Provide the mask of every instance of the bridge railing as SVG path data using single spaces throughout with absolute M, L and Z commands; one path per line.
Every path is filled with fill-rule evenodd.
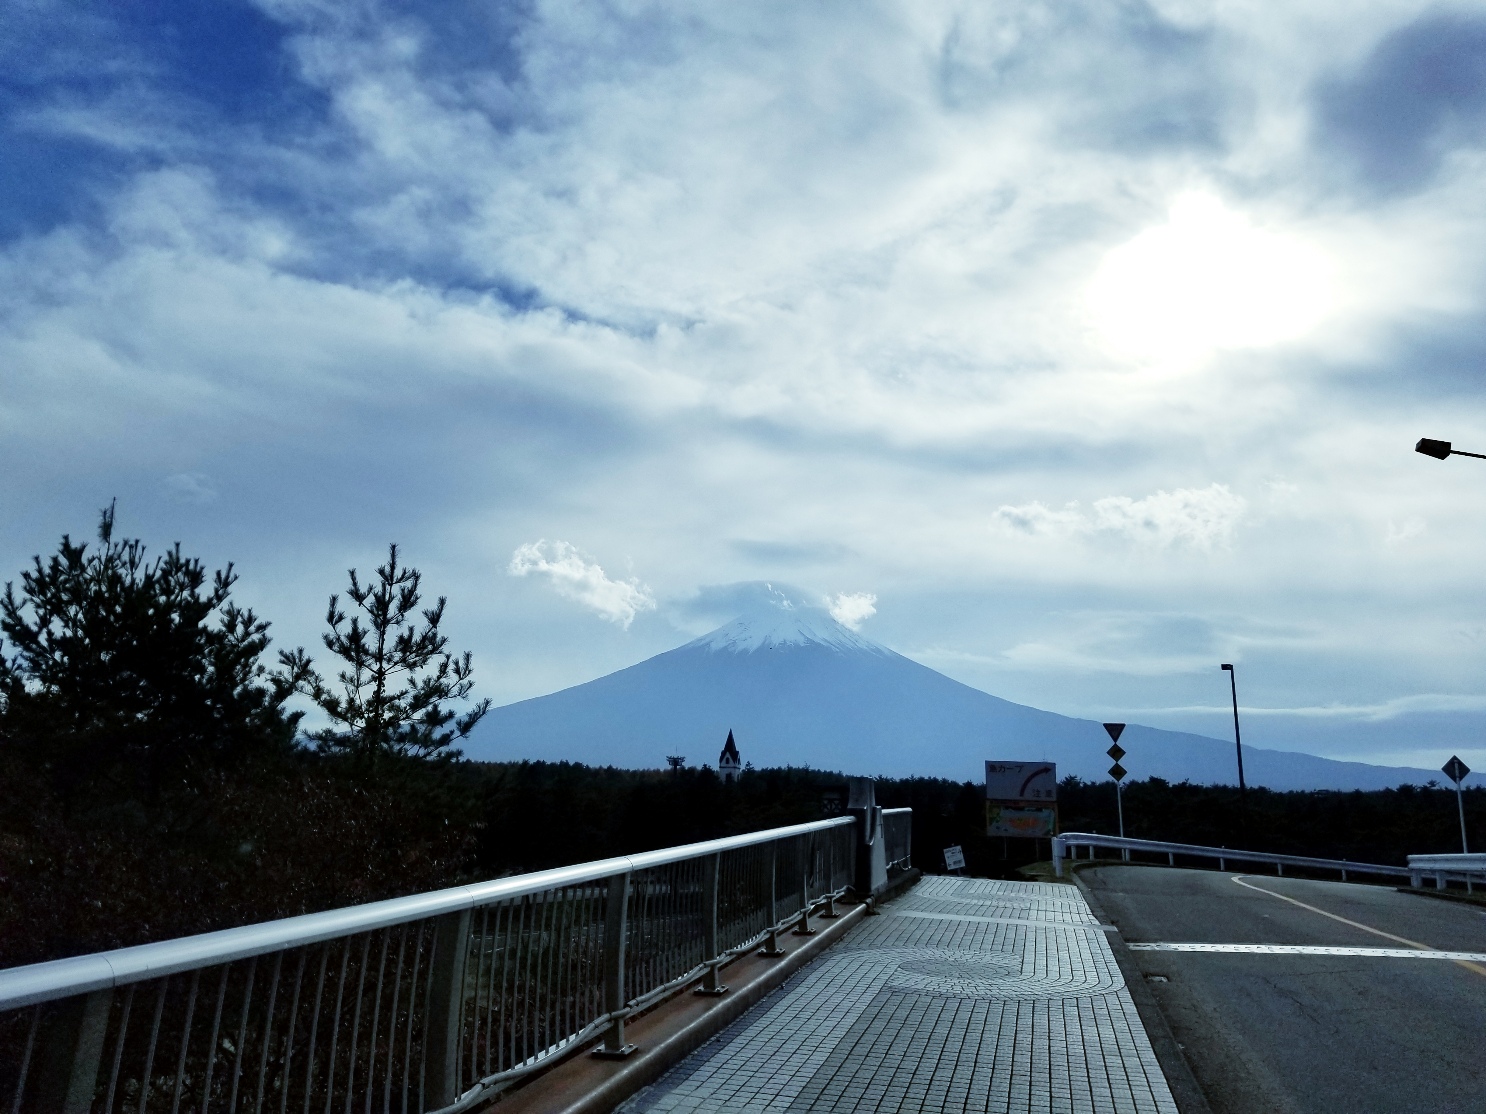
M 1416 888 L 1422 887 L 1424 878 L 1427 874 L 1433 879 L 1436 888 L 1443 890 L 1451 880 L 1463 882 L 1469 892 L 1478 883 L 1486 883 L 1486 854 L 1464 854 L 1409 855 L 1407 859 L 1411 885 Z
M 604 1033 L 600 1054 L 626 1055 L 625 1018 L 701 977 L 701 992 L 720 993 L 718 966 L 766 940 L 775 954 L 777 934 L 850 886 L 858 841 L 852 816 L 826 820 L 124 949 L 0 971 L 0 1100 L 13 1112 L 226 1112 L 345 1111 L 454 1112 L 471 1107 L 579 1044 Z
M 1169 865 L 1174 865 L 1176 856 L 1216 860 L 1220 870 L 1226 870 L 1228 862 L 1258 863 L 1273 866 L 1278 874 L 1283 875 L 1285 866 L 1322 871 L 1339 871 L 1343 881 L 1352 873 L 1410 877 L 1410 868 L 1404 867 L 1222 848 L 1101 835 L 1096 833 L 1066 833 L 1053 838 L 1053 860 L 1055 874 L 1061 877 L 1064 857 L 1076 858 L 1078 847 L 1086 848 L 1091 859 L 1095 848 L 1119 850 L 1127 861 L 1133 853 L 1164 855 Z
M 882 810 L 882 818 L 886 866 L 889 874 L 896 874 L 908 869 L 911 865 L 912 808 L 896 808 Z

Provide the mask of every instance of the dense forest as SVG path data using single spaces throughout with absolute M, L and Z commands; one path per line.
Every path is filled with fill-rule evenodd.
M 475 763 L 458 758 L 457 743 L 485 710 L 472 696 L 472 660 L 449 650 L 439 628 L 445 601 L 421 607 L 421 575 L 400 563 L 396 546 L 370 579 L 350 570 L 346 595 L 331 595 L 323 643 L 336 668 L 327 679 L 303 649 L 278 653 L 275 669 L 267 664 L 268 624 L 231 602 L 232 568 L 213 574 L 175 548 L 150 561 L 139 541 L 113 538 L 113 508 L 103 512 L 96 547 L 64 539 L 55 556 L 36 562 L 0 599 L 0 966 L 10 966 L 407 894 L 465 882 L 817 819 L 839 806 L 845 775 L 802 768 L 747 770 L 729 785 L 708 767 L 644 771 L 537 762 Z M 1129 836 L 1397 864 L 1409 853 L 1459 850 L 1459 830 L 1453 789 L 1408 787 L 1373 793 L 1280 793 L 1151 781 L 1126 786 L 1124 813 Z M 933 872 L 946 846 L 962 846 L 971 873 L 1000 877 L 1047 851 L 1046 842 L 986 838 L 982 789 L 969 781 L 879 779 L 879 804 L 914 808 L 914 862 Z M 1066 779 L 1059 788 L 1062 830 L 1116 831 L 1114 786 Z M 1486 845 L 1486 790 L 1465 794 L 1472 845 Z M 302 727 L 305 704 L 318 710 L 315 731 Z
M 13 767 L 0 773 L 0 965 L 19 963 L 322 909 L 464 882 L 818 819 L 845 785 L 844 775 L 800 768 L 745 771 L 736 784 L 726 784 L 710 769 L 635 771 L 557 763 L 416 762 L 367 772 L 308 751 L 210 780 L 155 814 L 134 804 L 124 811 L 72 814 L 41 777 Z M 1409 787 L 1366 793 L 1248 791 L 1246 803 L 1235 788 L 1165 783 L 1155 779 L 1126 786 L 1126 830 L 1131 836 L 1401 865 L 1408 853 L 1459 850 L 1459 830 L 1453 790 Z M 1047 844 L 985 837 L 982 788 L 975 784 L 928 779 L 878 780 L 878 800 L 887 807 L 912 806 L 914 863 L 931 872 L 941 869 L 943 847 L 963 846 L 972 875 L 1005 876 L 1047 852 Z M 1059 790 L 1062 829 L 1113 832 L 1117 826 L 1112 786 L 1065 780 Z M 1465 793 L 1471 839 L 1486 842 L 1486 790 Z
M 821 817 L 827 797 L 842 791 L 845 775 L 799 768 L 745 771 L 737 785 L 726 785 L 708 768 L 672 772 L 593 769 L 575 764 L 523 763 L 463 765 L 483 804 L 478 865 L 487 871 L 524 870 L 709 838 Z M 1459 851 L 1460 832 L 1454 789 L 1410 787 L 1371 792 L 1275 792 L 1256 788 L 1241 796 L 1236 787 L 1175 784 L 1155 779 L 1125 785 L 1126 834 L 1133 837 L 1401 865 L 1410 853 Z M 887 807 L 913 807 L 914 863 L 929 872 L 942 869 L 942 849 L 953 844 L 964 848 L 970 874 L 1013 877 L 1017 867 L 1049 854 L 1047 841 L 1020 841 L 986 837 L 983 786 L 934 778 L 882 779 L 877 782 L 877 801 Z M 1115 833 L 1118 823 L 1113 783 L 1085 783 L 1070 777 L 1059 785 L 1061 830 Z M 1486 845 L 1486 790 L 1472 789 L 1463 795 L 1474 846 Z

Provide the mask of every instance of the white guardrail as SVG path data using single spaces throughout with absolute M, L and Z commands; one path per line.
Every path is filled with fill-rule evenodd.
M 1411 885 L 1416 888 L 1422 887 L 1424 875 L 1430 875 L 1434 880 L 1436 889 L 1445 889 L 1449 881 L 1463 881 L 1468 891 L 1473 890 L 1473 884 L 1479 882 L 1486 883 L 1486 854 L 1432 854 L 1408 856 Z
M 1061 878 L 1063 858 L 1076 859 L 1078 847 L 1088 848 L 1088 857 L 1092 859 L 1095 848 L 1120 850 L 1124 860 L 1129 862 L 1131 853 L 1166 855 L 1168 865 L 1175 865 L 1175 857 L 1217 859 L 1220 870 L 1226 870 L 1229 861 L 1272 865 L 1282 877 L 1285 866 L 1324 871 L 1338 871 L 1344 881 L 1350 873 L 1386 875 L 1409 877 L 1413 885 L 1419 885 L 1412 865 L 1415 858 L 1461 858 L 1461 856 L 1410 856 L 1410 867 L 1394 866 L 1194 845 L 1101 835 L 1096 833 L 1066 833 L 1052 839 L 1054 872 Z M 1482 859 L 1486 856 L 1469 856 Z

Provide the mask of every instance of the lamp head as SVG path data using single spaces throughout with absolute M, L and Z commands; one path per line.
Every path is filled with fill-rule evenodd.
M 1234 670 L 1233 664 L 1225 663 L 1220 666 L 1221 670 L 1230 671 Z
M 1452 453 L 1451 442 L 1427 438 L 1422 438 L 1416 443 L 1415 452 L 1442 460 L 1447 459 Z

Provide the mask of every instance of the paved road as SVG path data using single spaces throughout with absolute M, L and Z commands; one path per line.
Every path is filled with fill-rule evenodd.
M 1486 1111 L 1486 963 L 1347 955 L 1199 953 L 1131 950 L 1132 958 L 1149 985 L 1215 1114 Z M 1472 907 L 1372 886 L 1191 870 L 1110 866 L 1084 870 L 1079 874 L 1126 943 L 1176 942 L 1303 945 L 1414 950 L 1389 936 L 1441 950 L 1486 953 L 1486 912 Z

